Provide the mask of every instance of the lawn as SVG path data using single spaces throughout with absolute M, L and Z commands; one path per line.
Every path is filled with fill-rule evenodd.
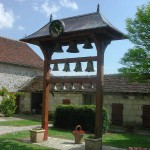
M 33 144 L 19 141 L 20 139 L 29 138 L 29 131 L 25 131 L 21 132 L 13 133 L 2 135 L 0 137 L 0 150 L 56 150 L 54 149 L 50 148 L 52 149 L 46 147 Z
M 0 126 L 19 126 L 17 127 L 21 126 L 25 126 L 36 125 L 40 125 L 41 123 L 41 121 L 35 120 L 17 120 L 13 121 L 15 120 L 11 121 L 12 120 L 8 121 L 2 121 L 0 122 Z
M 150 148 L 150 136 L 143 135 L 139 135 L 134 133 L 131 134 L 127 133 L 108 133 L 103 135 L 103 145 L 111 146 L 114 147 L 123 148 L 127 149 L 127 147 L 143 147 Z M 2 135 L 0 137 L 0 149 L 3 150 L 8 149 L 11 150 L 15 150 L 24 149 L 22 150 L 37 149 L 41 150 L 43 149 L 47 150 L 49 148 L 41 147 L 37 146 L 39 145 L 35 145 L 28 143 L 20 142 L 19 140 L 24 138 L 28 138 L 29 140 L 29 131 L 23 131 L 25 132 L 20 132 Z M 36 125 L 40 125 L 41 123 L 40 119 L 36 120 L 38 119 L 23 119 L 25 120 L 20 120 L 10 121 L 0 122 L 0 125 L 15 126 L 21 126 Z M 72 131 L 58 129 L 51 127 L 48 132 L 49 136 L 54 137 L 62 138 L 65 139 L 74 140 L 74 135 L 73 137 Z M 83 137 L 87 137 L 89 135 L 87 134 Z M 8 148 L 11 147 L 11 149 Z

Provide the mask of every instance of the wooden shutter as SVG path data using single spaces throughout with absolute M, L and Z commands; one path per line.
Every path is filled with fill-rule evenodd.
M 70 99 L 63 99 L 62 102 L 62 104 L 66 105 L 70 105 Z
M 142 120 L 142 126 L 146 128 L 150 128 L 150 105 L 143 105 L 143 109 Z
M 112 124 L 117 125 L 122 125 L 123 123 L 123 104 L 121 104 L 113 103 L 112 106 Z

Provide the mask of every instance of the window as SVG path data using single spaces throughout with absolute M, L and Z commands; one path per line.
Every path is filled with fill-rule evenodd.
M 62 104 L 66 105 L 70 105 L 70 99 L 63 99 L 62 102 Z

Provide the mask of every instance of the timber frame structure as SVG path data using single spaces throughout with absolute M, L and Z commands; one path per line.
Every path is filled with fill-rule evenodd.
M 50 83 L 83 83 L 88 81 L 83 80 L 79 78 L 75 78 L 66 80 L 61 79 L 59 82 L 59 79 L 51 81 L 50 78 L 50 64 L 61 63 L 67 63 L 78 62 L 97 61 L 97 76 L 91 81 L 96 83 L 96 105 L 95 128 L 95 138 L 102 138 L 102 115 L 103 101 L 104 67 L 104 54 L 105 50 L 108 45 L 113 40 L 118 40 L 125 39 L 124 34 L 118 30 L 113 26 L 107 20 L 103 18 L 99 12 L 99 5 L 97 11 L 93 13 L 77 16 L 68 18 L 60 19 L 65 25 L 64 32 L 59 35 L 56 39 L 52 37 L 49 32 L 49 28 L 51 21 L 39 30 L 32 34 L 20 40 L 32 44 L 38 45 L 43 53 L 44 57 L 44 66 L 43 89 L 43 95 L 42 126 L 45 130 L 44 140 L 47 140 L 48 136 L 48 106 L 50 87 Z M 63 47 L 64 46 L 69 45 L 70 41 L 74 41 L 78 44 L 84 44 L 87 37 L 91 39 L 91 42 L 96 44 L 97 55 L 92 57 L 85 57 L 77 58 L 61 59 L 51 60 L 53 53 L 54 45 L 59 41 Z

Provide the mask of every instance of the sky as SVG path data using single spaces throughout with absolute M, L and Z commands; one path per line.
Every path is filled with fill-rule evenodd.
M 98 2 L 100 5 L 100 12 L 112 25 L 125 34 L 127 34 L 125 19 L 130 18 L 134 18 L 136 13 L 137 7 L 147 3 L 150 0 L 0 0 L 0 36 L 5 37 L 12 39 L 18 40 L 35 32 L 49 22 L 50 18 L 50 14 L 52 14 L 54 20 L 57 19 L 65 18 L 84 14 L 96 12 Z M 120 60 L 128 49 L 134 46 L 129 40 L 120 40 L 116 41 L 112 41 L 106 49 L 104 59 L 104 74 L 114 74 L 118 73 L 118 69 L 123 66 L 119 62 Z M 54 53 L 52 59 L 66 58 L 81 57 L 92 56 L 96 56 L 96 50 L 93 44 L 94 48 L 90 50 L 82 49 L 82 45 L 77 45 L 81 53 L 75 54 L 70 54 L 66 52 L 62 53 Z M 55 75 L 93 75 L 97 72 L 88 73 L 84 71 L 86 68 L 87 63 L 83 62 L 82 65 L 83 73 L 77 73 L 73 71 L 76 64 L 70 64 L 71 72 L 67 73 L 62 71 L 64 65 L 59 65 L 60 71 L 55 72 L 53 71 L 51 72 Z M 43 55 L 39 47 L 29 44 L 29 45 L 43 60 Z M 68 47 L 63 47 L 63 50 L 66 51 Z M 94 61 L 94 67 L 96 71 L 96 64 Z

